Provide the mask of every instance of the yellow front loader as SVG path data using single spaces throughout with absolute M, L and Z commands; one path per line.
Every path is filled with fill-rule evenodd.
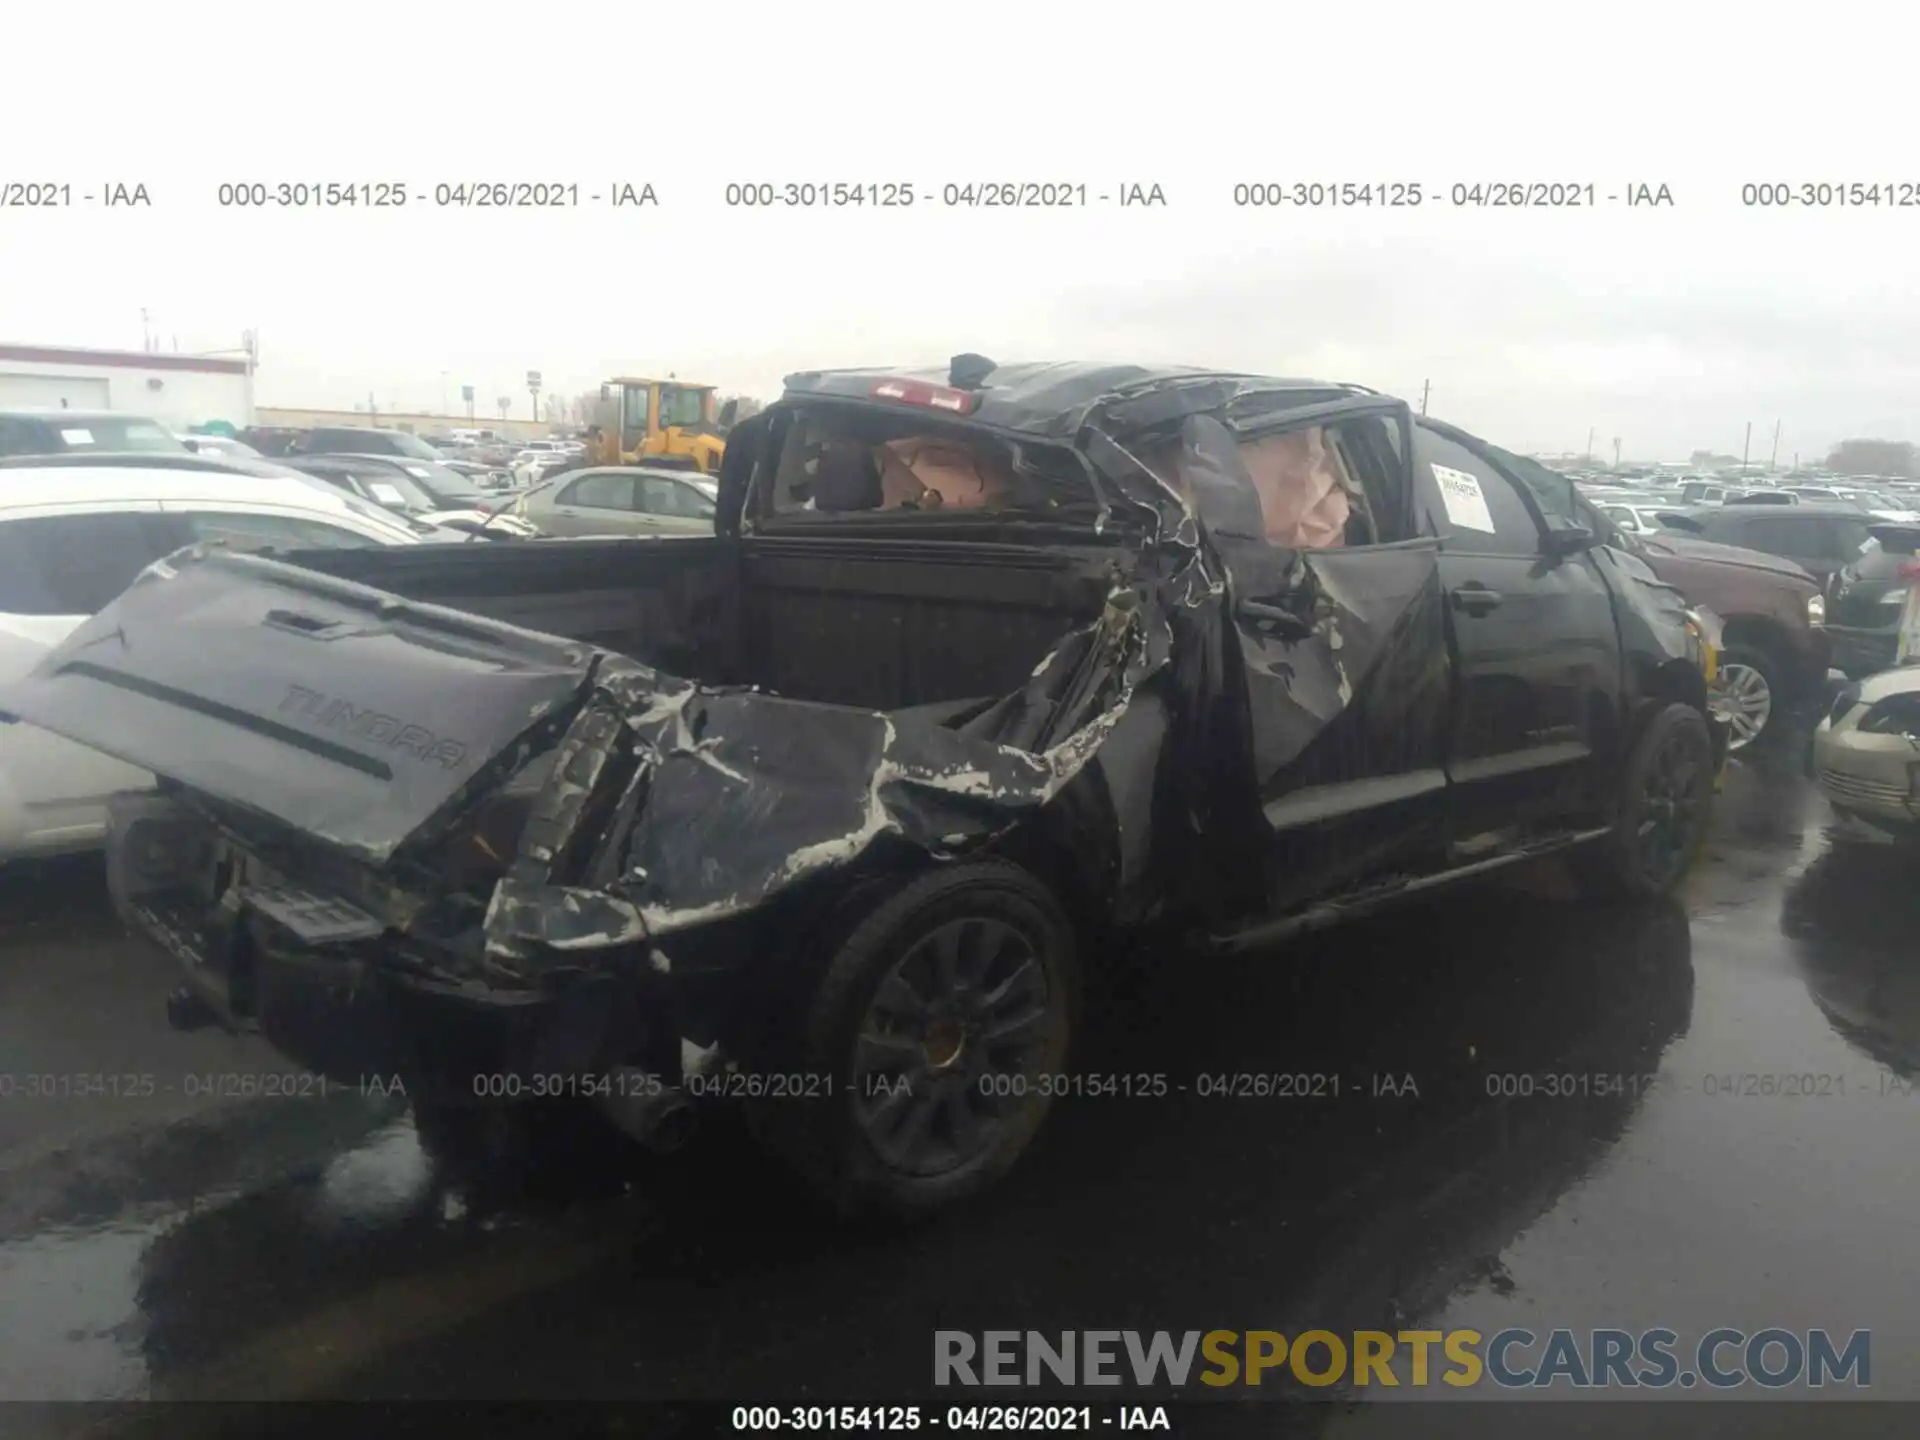
M 682 382 L 673 378 L 617 377 L 602 383 L 590 444 L 593 463 L 604 465 L 656 464 L 717 474 L 724 452 L 726 421 L 732 417 L 716 414 L 716 387 Z

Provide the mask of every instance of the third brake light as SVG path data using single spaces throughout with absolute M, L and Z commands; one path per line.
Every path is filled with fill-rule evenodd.
M 958 415 L 969 415 L 975 407 L 976 397 L 968 391 L 905 379 L 886 379 L 874 383 L 868 392 L 871 398 L 935 409 Z

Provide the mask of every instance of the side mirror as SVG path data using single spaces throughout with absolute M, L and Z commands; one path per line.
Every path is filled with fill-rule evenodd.
M 187 451 L 194 453 L 198 453 L 199 449 L 199 443 L 196 439 L 190 438 L 183 438 L 182 443 Z
M 1547 555 L 1554 558 L 1566 558 L 1595 548 L 1601 541 L 1590 527 L 1570 522 L 1557 522 L 1550 525 L 1546 535 L 1543 548 Z

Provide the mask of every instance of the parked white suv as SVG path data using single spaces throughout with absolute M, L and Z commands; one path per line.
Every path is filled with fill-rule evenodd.
M 0 684 L 29 672 L 44 654 L 127 587 L 148 564 L 194 541 L 222 543 L 237 549 L 299 549 L 417 543 L 414 532 L 305 479 L 159 465 L 132 454 L 72 463 L 10 461 L 0 466 Z M 0 714 L 0 860 L 92 849 L 105 838 L 105 798 L 114 792 L 148 787 L 151 776 L 94 751 Z

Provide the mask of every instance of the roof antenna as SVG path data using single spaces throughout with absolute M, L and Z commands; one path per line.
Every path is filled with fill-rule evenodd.
M 973 353 L 962 353 L 951 358 L 948 383 L 952 388 L 971 391 L 981 388 L 987 379 L 997 368 L 996 363 L 984 356 Z

